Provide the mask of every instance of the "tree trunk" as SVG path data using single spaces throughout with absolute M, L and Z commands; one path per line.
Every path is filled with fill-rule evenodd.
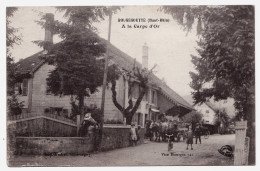
M 129 112 L 128 114 L 125 114 L 126 118 L 126 123 L 127 125 L 131 125 L 132 121 L 133 115 L 132 116 Z
M 247 117 L 248 124 L 247 135 L 250 139 L 249 146 L 249 153 L 248 164 L 251 165 L 255 165 L 255 106 L 256 105 L 252 104 L 248 106 L 247 115 L 248 119 Z
M 78 94 L 79 100 L 79 114 L 81 117 L 81 121 L 83 119 L 84 115 L 84 95 L 80 94 L 79 96 Z

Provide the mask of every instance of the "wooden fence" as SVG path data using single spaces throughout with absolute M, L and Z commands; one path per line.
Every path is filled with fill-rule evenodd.
M 59 116 L 58 116 L 51 114 L 43 114 L 39 115 L 31 113 L 29 114 L 25 114 L 9 117 L 8 124 L 12 127 L 14 132 L 16 136 L 23 136 L 38 137 L 36 136 L 43 137 L 72 137 L 77 135 L 77 125 L 75 121 Z

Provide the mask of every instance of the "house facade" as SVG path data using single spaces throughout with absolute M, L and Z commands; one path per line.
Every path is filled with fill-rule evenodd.
M 194 107 L 198 112 L 202 114 L 202 122 L 205 124 L 215 125 L 214 124 L 216 112 L 212 107 L 210 107 L 209 103 L 205 102 L 207 103 L 202 103 L 201 105 L 197 104 Z
M 51 93 L 48 88 L 46 78 L 48 78 L 49 72 L 53 70 L 55 66 L 48 64 L 40 58 L 44 51 L 42 51 L 22 60 L 17 63 L 18 70 L 23 76 L 23 80 L 19 83 L 17 83 L 15 90 L 18 97 L 19 101 L 24 101 L 24 112 L 40 115 L 41 113 L 50 112 L 60 116 L 69 117 L 71 114 L 71 96 L 56 96 Z M 139 125 L 144 126 L 145 120 L 158 120 L 159 113 L 164 113 L 177 116 L 186 114 L 194 108 L 185 101 L 185 100 L 170 88 L 159 78 L 152 74 L 149 80 L 149 87 L 132 121 L 137 123 Z M 128 70 L 132 69 L 134 64 L 138 67 L 148 67 L 148 47 L 144 44 L 143 51 L 143 64 L 136 62 L 135 59 L 129 56 L 111 44 L 108 45 L 109 55 L 112 57 L 109 63 L 116 63 L 118 66 Z M 112 91 L 107 87 L 105 101 L 105 109 L 104 120 L 124 120 L 123 116 L 113 103 L 112 98 Z M 117 90 L 117 100 L 124 108 L 128 103 L 128 90 L 129 82 L 122 77 L 117 80 L 116 92 Z M 85 106 L 95 106 L 100 107 L 101 103 L 101 87 L 99 91 L 89 97 L 85 97 Z M 132 88 L 133 100 L 135 102 L 140 92 L 140 87 L 137 81 Z M 47 29 L 45 32 L 45 40 L 49 40 L 52 41 L 52 35 Z

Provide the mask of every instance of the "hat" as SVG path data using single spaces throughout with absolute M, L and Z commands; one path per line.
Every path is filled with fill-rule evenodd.
M 84 119 L 89 119 L 91 117 L 91 113 L 86 113 L 84 117 Z

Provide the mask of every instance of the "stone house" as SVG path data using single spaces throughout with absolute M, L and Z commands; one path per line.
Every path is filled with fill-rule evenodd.
M 48 89 L 46 79 L 48 76 L 50 71 L 54 69 L 54 65 L 49 65 L 39 58 L 44 52 L 44 50 L 17 62 L 17 65 L 19 73 L 23 74 L 24 78 L 21 82 L 17 84 L 15 89 L 19 100 L 24 102 L 24 112 L 38 115 L 45 112 L 51 112 L 64 117 L 70 116 L 71 112 L 70 96 L 54 96 Z M 169 87 L 160 79 L 154 75 L 151 76 L 148 90 L 140 105 L 138 110 L 133 118 L 133 121 L 140 125 L 144 126 L 145 120 L 151 119 L 153 120 L 157 120 L 160 113 L 165 113 L 171 115 L 179 116 L 186 114 L 194 108 Z M 111 44 L 109 44 L 108 49 L 109 53 L 112 58 L 109 62 L 118 64 L 121 67 L 128 70 L 132 69 L 134 64 L 138 67 L 148 67 L 148 48 L 145 44 L 143 47 L 143 60 L 142 64 L 135 61 L 135 59 L 129 56 Z M 120 112 L 114 105 L 112 101 L 112 93 L 109 87 L 106 91 L 105 110 L 104 120 L 124 120 L 123 116 Z M 128 81 L 121 77 L 117 81 L 117 98 L 119 103 L 124 106 L 128 103 Z M 85 98 L 85 105 L 90 106 L 95 106 L 100 107 L 101 103 L 101 87 L 99 92 Z M 136 81 L 133 88 L 133 101 L 135 101 L 138 96 L 140 91 L 140 87 Z M 49 30 L 45 30 L 45 40 L 52 42 L 53 38 L 51 33 Z

